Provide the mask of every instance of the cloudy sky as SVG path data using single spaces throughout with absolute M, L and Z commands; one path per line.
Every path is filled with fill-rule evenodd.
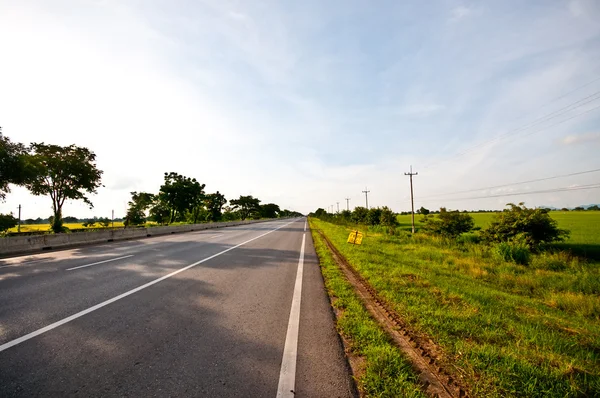
M 600 168 L 600 2 L 594 0 L 482 1 L 250 1 L 0 0 L 0 125 L 12 141 L 86 145 L 97 154 L 105 185 L 93 199 L 93 211 L 78 203 L 67 203 L 63 214 L 78 216 L 123 216 L 130 191 L 158 191 L 164 171 L 175 171 L 206 183 L 208 191 L 222 191 L 229 199 L 246 193 L 303 213 L 350 199 L 350 207 L 364 203 L 363 189 L 368 186 L 370 206 L 388 205 L 397 211 L 410 209 L 409 181 L 404 174 L 413 164 L 417 207 L 500 208 L 509 201 L 524 201 L 530 205 L 572 206 L 600 202 L 600 188 L 499 197 L 503 194 L 600 184 L 600 172 L 516 185 L 508 184 Z M 15 212 L 18 204 L 23 204 L 23 218 L 51 215 L 50 198 L 32 196 L 17 187 L 0 206 L 0 212 Z M 503 187 L 476 191 L 471 190 L 499 185 Z

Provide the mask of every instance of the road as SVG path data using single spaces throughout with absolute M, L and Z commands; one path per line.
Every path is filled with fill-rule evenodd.
M 0 396 L 95 396 L 318 397 L 356 396 L 346 360 L 338 337 L 306 220 L 301 218 L 106 244 L 0 260 Z

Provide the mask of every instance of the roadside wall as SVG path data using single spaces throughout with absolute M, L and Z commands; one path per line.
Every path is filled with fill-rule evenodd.
M 90 244 L 141 238 L 171 234 L 242 225 L 276 220 L 278 219 L 267 219 L 263 220 L 253 220 L 180 225 L 176 226 L 164 226 L 144 228 L 129 228 L 114 230 L 107 230 L 87 232 L 52 234 L 25 236 L 16 236 L 0 238 L 0 257 L 18 254 L 24 254 L 38 252 L 44 250 L 67 248 Z

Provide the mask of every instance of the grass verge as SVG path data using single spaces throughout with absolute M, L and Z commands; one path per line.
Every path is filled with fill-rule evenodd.
M 362 396 L 373 397 L 424 397 L 419 385 L 418 379 L 407 360 L 403 356 L 399 349 L 392 344 L 386 334 L 367 312 L 353 288 L 340 271 L 322 238 L 315 230 L 311 220 L 311 230 L 315 247 L 319 260 L 326 287 L 337 316 L 337 330 L 344 338 L 352 355 L 360 356 L 364 361 L 360 372 L 355 375 L 358 388 Z
M 441 347 L 447 356 L 447 363 L 467 378 L 472 396 L 503 396 L 553 397 L 600 396 L 600 266 L 596 263 L 588 263 L 549 254 L 535 259 L 530 267 L 502 261 L 477 245 L 449 245 L 440 240 L 418 234 L 413 237 L 404 233 L 396 236 L 368 233 L 361 247 L 346 244 L 349 228 L 311 219 L 313 227 L 320 229 L 353 266 L 415 331 L 429 337 Z

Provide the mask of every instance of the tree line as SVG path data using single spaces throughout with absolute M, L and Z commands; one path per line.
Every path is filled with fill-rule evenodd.
M 86 148 L 74 145 L 64 146 L 41 143 L 32 143 L 27 146 L 21 143 L 15 142 L 3 134 L 0 126 L 0 200 L 4 201 L 12 185 L 25 187 L 35 196 L 50 196 L 52 204 L 52 216 L 49 220 L 54 233 L 65 232 L 63 213 L 63 207 L 66 200 L 81 200 L 93 209 L 90 195 L 95 194 L 102 185 L 101 181 L 103 172 L 97 168 L 95 153 Z M 251 196 L 241 196 L 230 201 L 228 207 L 226 197 L 218 191 L 214 193 L 205 193 L 205 184 L 201 184 L 195 178 L 186 177 L 174 172 L 165 173 L 164 182 L 157 194 L 133 192 L 125 220 L 126 225 L 139 225 L 147 220 L 146 211 L 150 213 L 149 219 L 161 224 L 167 224 L 175 222 L 200 222 L 256 218 L 294 217 L 301 214 L 287 209 L 281 210 L 278 205 L 271 203 L 261 205 L 260 200 Z M 11 214 L 0 214 L 0 232 L 16 225 L 17 219 Z

